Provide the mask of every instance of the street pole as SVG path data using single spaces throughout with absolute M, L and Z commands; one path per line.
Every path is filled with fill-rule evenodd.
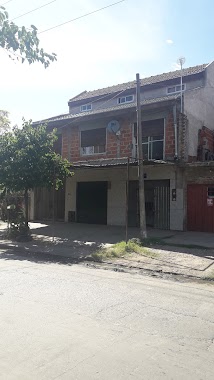
M 142 135 L 141 114 L 140 92 L 140 78 L 139 74 L 136 74 L 136 89 L 137 107 L 136 112 L 137 110 L 137 133 L 138 155 L 138 165 L 139 187 L 139 199 L 140 221 L 140 236 L 141 240 L 147 238 L 146 222 L 145 205 L 144 179 L 143 157 L 142 140 Z
M 180 82 L 181 90 L 181 113 L 183 113 L 183 88 L 182 90 L 183 86 L 183 63 L 181 60 L 181 84 Z
M 55 188 L 56 184 L 55 177 L 55 163 L 54 161 L 53 177 L 53 187 L 52 200 L 53 204 L 52 215 L 52 240 L 54 243 L 55 237 Z
M 126 245 L 128 242 L 128 213 L 129 209 L 128 205 L 129 201 L 129 156 L 127 159 L 127 173 L 126 190 Z

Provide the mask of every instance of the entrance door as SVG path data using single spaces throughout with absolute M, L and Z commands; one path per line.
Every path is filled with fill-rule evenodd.
M 148 226 L 156 228 L 165 229 L 170 229 L 170 184 L 169 180 L 160 180 L 154 181 L 150 181 L 145 181 L 145 202 L 146 222 Z M 139 226 L 140 219 L 139 206 L 139 185 L 138 181 L 130 181 L 129 183 L 128 218 L 129 226 Z
M 98 224 L 107 224 L 107 182 L 79 182 L 77 185 L 77 222 L 81 223 Z
M 214 232 L 214 185 L 203 185 L 196 184 L 192 185 L 188 185 L 187 190 L 187 229 L 190 231 Z

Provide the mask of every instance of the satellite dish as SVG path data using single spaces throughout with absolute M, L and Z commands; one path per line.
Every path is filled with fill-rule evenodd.
M 113 120 L 109 122 L 107 126 L 107 130 L 111 133 L 112 133 L 116 134 L 120 129 L 120 125 L 118 121 L 117 120 Z

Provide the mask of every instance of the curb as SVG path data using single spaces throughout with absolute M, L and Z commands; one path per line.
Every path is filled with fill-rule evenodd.
M 119 272 L 136 272 L 147 275 L 155 277 L 162 277 L 182 279 L 188 281 L 197 281 L 213 283 L 214 279 L 205 279 L 201 277 L 197 276 L 180 273 L 171 272 L 160 269 L 155 269 L 145 268 L 141 266 L 118 264 L 115 262 L 106 261 L 100 262 L 94 261 L 92 257 L 87 257 L 80 259 L 73 257 L 74 258 L 64 255 L 60 255 L 52 251 L 30 250 L 25 247 L 15 246 L 7 244 L 0 244 L 0 249 L 6 249 L 10 252 L 5 252 L 10 254 L 12 250 L 14 254 L 23 253 L 19 255 L 23 257 L 28 257 L 37 255 L 42 257 L 38 257 L 38 262 L 40 258 L 41 262 L 46 258 L 50 259 L 50 261 L 52 257 L 54 263 L 57 259 L 57 261 L 63 263 L 71 263 L 76 264 L 80 263 L 85 264 L 89 267 L 92 267 L 102 269 L 111 270 Z

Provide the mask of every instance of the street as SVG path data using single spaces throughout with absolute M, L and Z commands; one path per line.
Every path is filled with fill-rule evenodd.
M 155 278 L 90 268 L 83 265 L 70 265 L 55 263 L 43 263 L 23 258 L 0 258 L 0 380 L 50 380 L 59 379 L 66 380 L 75 379 L 79 380 L 174 379 L 214 379 L 214 286 L 210 284 L 182 283 Z

